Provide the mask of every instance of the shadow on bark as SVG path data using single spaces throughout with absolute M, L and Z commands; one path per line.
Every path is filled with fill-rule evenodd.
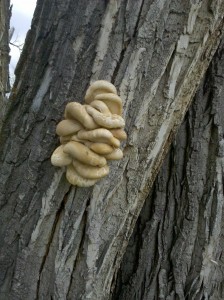
M 224 299 L 223 284 L 223 262 L 224 226 L 223 205 L 224 201 L 223 190 L 224 144 L 223 136 L 224 127 L 224 40 L 223 39 L 190 108 L 166 158 L 154 184 L 151 194 L 147 198 L 123 259 L 120 270 L 114 283 L 115 287 L 112 299 L 149 299 Z

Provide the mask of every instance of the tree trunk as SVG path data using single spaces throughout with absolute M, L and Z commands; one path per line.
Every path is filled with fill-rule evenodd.
M 6 116 L 1 134 L 0 215 L 0 283 L 1 299 L 108 299 L 111 293 L 114 278 L 144 202 L 148 197 L 154 180 L 175 132 L 182 120 L 197 87 L 218 44 L 223 27 L 224 3 L 218 0 L 198 1 L 153 0 L 135 1 L 106 1 L 38 0 L 31 30 L 28 34 L 22 55 L 16 70 L 16 79 L 10 100 L 10 107 Z M 105 79 L 115 84 L 124 103 L 124 113 L 128 141 L 123 145 L 125 156 L 121 162 L 111 163 L 109 176 L 91 188 L 78 188 L 70 186 L 66 180 L 63 171 L 51 166 L 49 158 L 58 141 L 55 135 L 55 126 L 61 118 L 66 103 L 73 100 L 81 102 L 89 83 L 98 79 Z M 176 262 L 176 293 L 183 298 L 182 290 L 185 280 L 182 272 L 186 271 L 181 264 L 188 262 L 182 249 L 176 254 L 187 233 L 178 234 L 185 220 L 195 225 L 194 201 L 190 198 L 189 208 L 179 202 L 174 213 L 174 203 L 171 213 L 179 216 L 176 231 L 177 240 L 169 239 L 168 243 L 177 243 L 170 257 L 169 245 L 163 250 L 171 265 Z M 158 217 L 163 217 L 165 199 L 155 199 L 157 208 L 155 221 L 151 220 L 153 230 L 157 230 Z M 187 193 L 192 193 L 204 186 L 200 180 L 200 185 L 187 186 Z M 155 248 L 159 240 L 152 240 L 148 251 Z M 120 296 L 125 295 L 125 288 L 117 283 L 117 291 L 122 290 Z M 164 266 L 160 275 L 160 283 L 165 282 Z M 198 261 L 203 253 L 197 249 Z M 196 269 L 191 278 L 198 276 Z M 187 218 L 182 221 L 180 212 Z M 182 187 L 176 186 L 177 191 L 182 191 Z M 173 229 L 166 225 L 171 234 Z M 202 123 L 196 118 L 194 122 Z
M 9 0 L 0 0 L 0 129 L 1 129 L 3 117 L 5 112 L 6 104 L 6 93 L 9 92 L 9 74 L 8 70 L 10 58 L 9 55 L 9 28 L 10 18 L 11 12 L 10 14 Z
M 215 55 L 203 81 L 165 160 L 149 195 L 146 200 L 125 253 L 117 278 L 113 299 L 209 299 L 213 300 L 224 299 L 224 273 L 223 260 L 224 230 L 223 226 L 224 222 L 224 125 L 224 37 Z

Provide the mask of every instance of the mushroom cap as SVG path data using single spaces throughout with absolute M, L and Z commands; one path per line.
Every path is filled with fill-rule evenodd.
M 98 181 L 96 180 L 83 178 L 83 177 L 79 175 L 72 164 L 71 164 L 67 167 L 66 176 L 66 177 L 70 184 L 79 186 L 80 187 L 89 187 L 93 185 Z
M 91 143 L 91 145 L 89 145 L 89 148 L 98 154 L 103 155 L 108 154 L 112 152 L 113 152 L 114 148 L 111 146 L 105 143 Z
M 78 142 L 72 141 L 71 141 L 64 145 L 63 151 L 68 154 L 74 159 L 76 159 L 83 163 L 88 164 L 92 166 L 99 166 L 101 167 L 106 165 L 106 160 L 104 157 L 100 156 L 94 152 L 84 145 Z
M 95 100 L 91 102 L 90 105 L 90 106 L 94 108 L 103 114 L 106 115 L 110 116 L 111 114 L 110 110 L 109 109 L 106 104 L 102 101 L 99 100 Z
M 123 153 L 121 149 L 119 148 L 116 149 L 111 153 L 103 156 L 108 160 L 121 160 L 119 159 L 123 158 Z
M 120 116 L 115 114 L 109 115 L 105 115 L 94 108 L 88 105 L 87 107 L 86 105 L 86 111 L 91 115 L 93 119 L 98 125 L 103 127 L 106 128 L 121 128 L 125 126 L 125 122 L 123 118 Z
M 81 129 L 83 129 L 83 127 L 78 121 L 72 120 L 66 119 L 68 120 L 63 120 L 57 124 L 56 131 L 57 135 L 61 136 L 65 136 L 73 134 L 77 132 Z
M 72 135 L 70 140 L 73 141 L 79 142 L 84 144 L 86 142 L 83 140 L 78 138 L 78 134 L 74 134 L 76 135 Z
M 109 109 L 112 114 L 122 115 L 122 100 L 118 95 L 111 93 L 102 93 L 95 96 L 95 100 L 99 100 L 105 103 Z
M 60 167 L 66 166 L 72 163 L 72 158 L 67 154 L 63 151 L 64 145 L 60 145 L 60 146 L 56 148 L 51 156 L 51 161 L 52 165 Z
M 71 102 L 67 104 L 65 110 L 65 116 L 66 120 L 68 118 L 76 120 L 82 124 L 85 128 L 89 129 L 93 129 L 98 128 L 98 126 L 87 112 L 84 106 L 79 103 L 75 102 Z
M 125 140 L 127 139 L 127 135 L 125 131 L 122 129 L 110 129 L 110 131 L 113 135 L 114 137 L 120 140 Z
M 111 83 L 107 81 L 103 80 L 98 80 L 91 84 L 87 90 L 85 97 L 85 102 L 89 104 L 91 101 L 95 100 L 95 96 L 99 94 L 106 93 L 110 93 L 117 94 L 117 91 L 115 86 Z
M 73 160 L 72 164 L 78 174 L 84 178 L 89 179 L 99 179 L 104 177 L 109 174 L 109 169 L 108 165 L 106 165 L 102 167 L 96 167 L 87 165 L 80 162 L 76 160 Z
M 113 134 L 108 130 L 104 128 L 100 128 L 96 129 L 87 131 L 83 130 L 80 130 L 77 135 L 79 139 L 84 140 L 93 141 L 91 142 L 105 143 L 109 144 L 115 147 L 119 147 L 120 145 L 120 141 L 114 137 L 113 138 Z

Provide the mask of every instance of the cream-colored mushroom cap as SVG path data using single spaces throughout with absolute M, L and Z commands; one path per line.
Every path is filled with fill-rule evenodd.
M 89 129 L 94 129 L 99 127 L 94 121 L 90 115 L 87 112 L 84 106 L 79 103 L 75 102 L 71 102 L 67 104 L 65 110 L 65 118 L 71 118 L 78 121 L 79 122 L 86 128 Z
M 127 135 L 125 131 L 122 129 L 110 129 L 110 131 L 113 135 L 114 137 L 120 140 L 125 140 L 127 139 Z
M 103 114 L 107 116 L 110 116 L 111 114 L 110 110 L 109 109 L 106 104 L 102 101 L 98 100 L 95 100 L 91 102 L 90 105 L 90 106 L 94 108 Z
M 60 136 L 65 136 L 73 134 L 77 132 L 82 129 L 83 129 L 83 126 L 77 121 L 70 120 L 66 119 L 68 120 L 63 120 L 59 123 L 58 124 L 56 128 L 56 133 Z
M 111 146 L 105 143 L 91 143 L 89 146 L 89 148 L 98 154 L 103 155 L 108 154 L 112 152 L 113 152 L 114 148 Z
M 103 128 L 100 128 L 96 129 L 87 131 L 83 130 L 80 130 L 77 135 L 80 139 L 84 140 L 93 141 L 91 142 L 105 143 L 109 144 L 115 147 L 119 147 L 120 145 L 120 141 L 114 137 L 112 133 L 107 129 Z
M 123 158 L 123 153 L 121 149 L 119 148 L 116 149 L 111 153 L 103 156 L 108 160 L 119 160 Z
M 68 154 L 74 159 L 76 159 L 86 164 L 88 164 L 94 166 L 101 166 L 101 167 L 106 165 L 106 160 L 104 157 L 100 156 L 94 152 L 84 145 L 78 142 L 72 141 L 71 141 L 64 145 L 63 151 Z
M 117 95 L 112 93 L 103 93 L 95 96 L 95 100 L 99 100 L 105 103 L 109 109 L 112 114 L 122 115 L 122 102 L 121 98 Z
M 85 102 L 89 104 L 91 101 L 95 100 L 96 95 L 106 93 L 110 93 L 117 94 L 117 91 L 114 85 L 111 83 L 107 81 L 102 80 L 98 80 L 91 84 L 89 88 L 87 90 L 85 97 Z
M 84 178 L 89 179 L 99 179 L 104 177 L 109 174 L 109 169 L 108 165 L 106 165 L 102 167 L 96 167 L 87 165 L 80 162 L 74 159 L 72 163 L 74 167 L 78 174 Z
M 106 115 L 100 112 L 94 108 L 88 105 L 87 107 L 86 105 L 86 110 L 92 117 L 97 124 L 105 128 L 121 128 L 125 126 L 125 122 L 123 118 L 121 116 L 114 114 L 110 115 Z
M 85 141 L 81 139 L 78 138 L 78 133 L 74 135 L 72 135 L 70 140 L 73 141 L 80 142 L 81 143 L 85 143 Z
M 69 165 L 67 168 L 66 175 L 66 177 L 70 184 L 79 186 L 80 187 L 89 187 L 93 185 L 98 181 L 93 179 L 88 179 L 84 178 L 78 174 L 73 165 Z
M 63 151 L 64 146 L 63 145 L 59 145 L 61 146 L 57 147 L 51 156 L 51 161 L 52 165 L 60 167 L 66 166 L 72 163 L 72 158 L 67 154 Z

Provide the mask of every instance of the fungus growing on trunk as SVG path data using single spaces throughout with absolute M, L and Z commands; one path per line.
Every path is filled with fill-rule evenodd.
M 112 146 L 105 143 L 91 143 L 89 147 L 92 150 L 96 153 L 103 155 L 112 153 L 114 149 L 113 148 Z
M 117 91 L 115 86 L 111 83 L 107 81 L 103 80 L 98 80 L 91 84 L 89 88 L 87 90 L 85 97 L 85 102 L 89 104 L 90 103 L 94 100 L 96 100 L 96 96 L 99 94 L 110 93 L 117 95 Z
M 104 80 L 99 80 L 90 85 L 86 93 L 85 100 L 86 104 L 82 105 L 76 102 L 71 102 L 66 105 L 65 112 L 65 120 L 63 120 L 56 126 L 56 132 L 60 137 L 60 141 L 62 145 L 57 148 L 53 153 L 51 157 L 51 162 L 54 166 L 63 167 L 67 167 L 66 176 L 67 180 L 73 185 L 84 187 L 88 187 L 93 185 L 100 179 L 109 174 L 109 167 L 106 160 L 118 160 L 123 157 L 123 153 L 120 148 L 120 141 L 125 140 L 127 136 L 124 130 L 125 122 L 121 115 L 122 113 L 122 99 L 117 95 L 117 91 L 114 85 Z
M 88 165 L 95 166 L 101 166 L 101 167 L 106 165 L 106 160 L 104 157 L 100 156 L 94 152 L 84 145 L 78 142 L 72 141 L 70 141 L 64 146 L 63 151 L 68 154 L 74 159 L 76 159 Z
M 64 145 L 60 145 L 62 146 L 57 147 L 53 153 L 51 157 L 51 163 L 56 166 L 61 167 L 66 166 L 72 163 L 72 159 L 70 155 L 67 154 L 63 151 Z
M 122 115 L 122 101 L 120 97 L 118 95 L 110 93 L 105 93 L 103 94 L 98 94 L 95 99 L 101 101 L 105 103 L 112 114 Z
M 124 127 L 125 123 L 124 119 L 120 116 L 115 114 L 110 115 L 106 115 L 100 112 L 93 107 L 89 106 L 86 106 L 86 111 L 91 115 L 93 119 L 97 124 L 98 125 L 105 128 L 120 128 Z
M 56 133 L 60 136 L 65 136 L 69 135 L 74 134 L 80 130 L 84 128 L 83 127 L 80 123 L 76 121 L 76 122 L 72 120 L 63 120 L 57 125 L 56 129 Z
M 102 143 L 106 143 L 115 147 L 119 147 L 120 145 L 120 141 L 116 138 L 113 135 L 109 130 L 102 128 L 98 128 L 100 129 L 90 130 L 89 131 L 81 130 L 79 131 L 77 137 L 82 140 L 86 140 L 94 142 Z

